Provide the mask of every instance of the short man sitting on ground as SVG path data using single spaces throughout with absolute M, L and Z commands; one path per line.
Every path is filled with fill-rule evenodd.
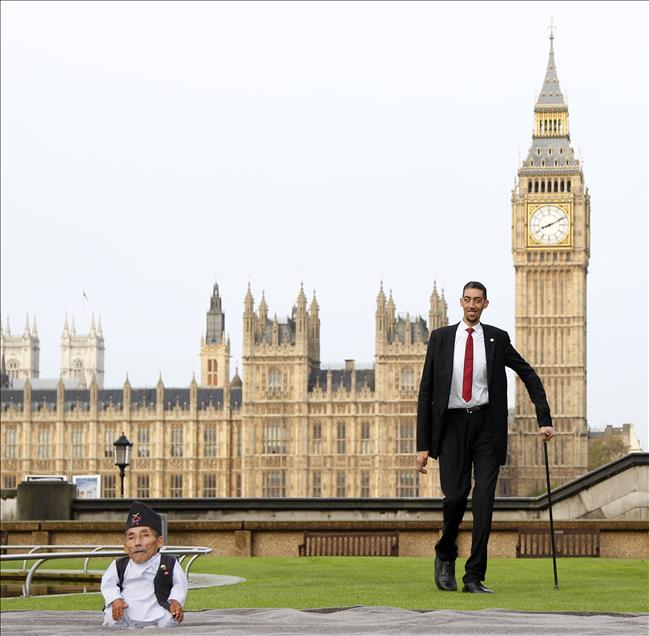
M 131 506 L 127 518 L 124 549 L 128 555 L 112 562 L 102 577 L 101 590 L 105 600 L 104 619 L 103 625 L 114 627 L 173 627 L 182 622 L 184 614 L 183 607 L 186 598 L 188 586 L 186 574 L 173 555 L 159 553 L 163 545 L 162 520 L 159 514 L 141 502 L 135 501 Z

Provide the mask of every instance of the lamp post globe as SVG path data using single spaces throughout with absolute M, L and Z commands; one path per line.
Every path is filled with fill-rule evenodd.
M 124 484 L 125 470 L 126 466 L 130 465 L 132 446 L 134 445 L 127 438 L 123 431 L 122 434 L 114 443 L 114 464 L 119 467 L 120 471 L 121 489 L 121 497 L 124 498 Z

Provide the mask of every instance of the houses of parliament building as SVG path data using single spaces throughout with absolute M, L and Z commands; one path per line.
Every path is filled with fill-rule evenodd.
M 28 326 L 23 337 L 2 333 L 3 387 L 1 392 L 2 440 L 2 487 L 12 488 L 29 474 L 101 475 L 101 496 L 117 495 L 117 472 L 113 463 L 113 444 L 123 431 L 133 443 L 133 460 L 126 473 L 126 497 L 441 497 L 436 469 L 421 477 L 414 469 L 417 393 L 430 330 L 448 324 L 446 299 L 433 285 L 427 318 L 398 314 L 392 295 L 379 288 L 375 314 L 375 359 L 371 368 L 359 368 L 352 359 L 335 369 L 321 368 L 319 305 L 301 290 L 287 320 L 270 319 L 264 295 L 256 306 L 249 287 L 243 305 L 243 347 L 241 377 L 230 369 L 230 348 L 218 285 L 214 286 L 200 349 L 200 379 L 183 388 L 165 387 L 161 378 L 155 388 L 133 388 L 127 379 L 119 390 L 103 388 L 103 332 L 99 346 L 94 322 L 78 360 L 71 353 L 69 336 L 60 380 L 49 388 L 38 387 L 38 344 Z M 519 168 L 512 196 L 512 249 L 516 280 L 515 346 L 544 380 L 557 434 L 549 447 L 553 478 L 557 485 L 585 473 L 588 467 L 588 432 L 586 418 L 586 278 L 588 263 L 590 201 L 580 164 L 571 148 L 567 105 L 558 83 L 551 35 L 548 64 L 542 89 L 534 108 L 534 127 L 530 152 Z M 543 489 L 545 476 L 542 449 L 533 408 L 518 378 L 515 411 L 511 414 L 508 461 L 499 478 L 499 495 L 526 496 Z M 75 368 L 80 382 L 70 384 Z

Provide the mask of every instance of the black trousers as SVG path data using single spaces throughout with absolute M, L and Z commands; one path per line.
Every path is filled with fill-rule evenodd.
M 471 554 L 466 563 L 464 583 L 484 581 L 487 567 L 487 548 L 491 527 L 494 498 L 500 463 L 496 457 L 493 436 L 487 424 L 486 410 L 470 413 L 463 411 L 448 410 L 445 415 L 444 428 L 439 457 L 439 464 L 441 488 L 444 495 L 443 506 L 444 527 L 442 536 L 435 546 L 437 556 L 444 561 L 454 561 L 458 556 L 457 539 L 460 524 L 463 518 L 471 488 L 472 468 L 475 483 L 472 495 L 472 509 L 473 521 Z

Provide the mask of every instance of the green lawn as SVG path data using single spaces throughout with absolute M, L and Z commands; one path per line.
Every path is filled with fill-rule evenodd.
M 647 561 L 606 559 L 559 559 L 558 564 L 560 590 L 554 590 L 552 559 L 490 559 L 486 584 L 494 589 L 495 595 L 475 595 L 437 591 L 434 584 L 432 559 L 403 557 L 393 558 L 312 557 L 308 558 L 228 558 L 202 557 L 193 564 L 192 571 L 240 576 L 246 579 L 246 583 L 230 586 L 191 590 L 186 605 L 188 611 L 215 608 L 285 607 L 300 608 L 340 607 L 358 605 L 390 606 L 414 609 L 470 609 L 500 608 L 535 611 L 649 612 L 649 565 Z M 2 600 L 1 610 L 26 609 L 53 610 L 99 609 L 102 601 L 97 594 Z M 71 564 L 59 561 L 56 567 L 63 569 Z M 458 561 L 458 573 L 463 571 L 463 561 Z M 97 560 L 90 566 L 94 569 L 101 567 Z

